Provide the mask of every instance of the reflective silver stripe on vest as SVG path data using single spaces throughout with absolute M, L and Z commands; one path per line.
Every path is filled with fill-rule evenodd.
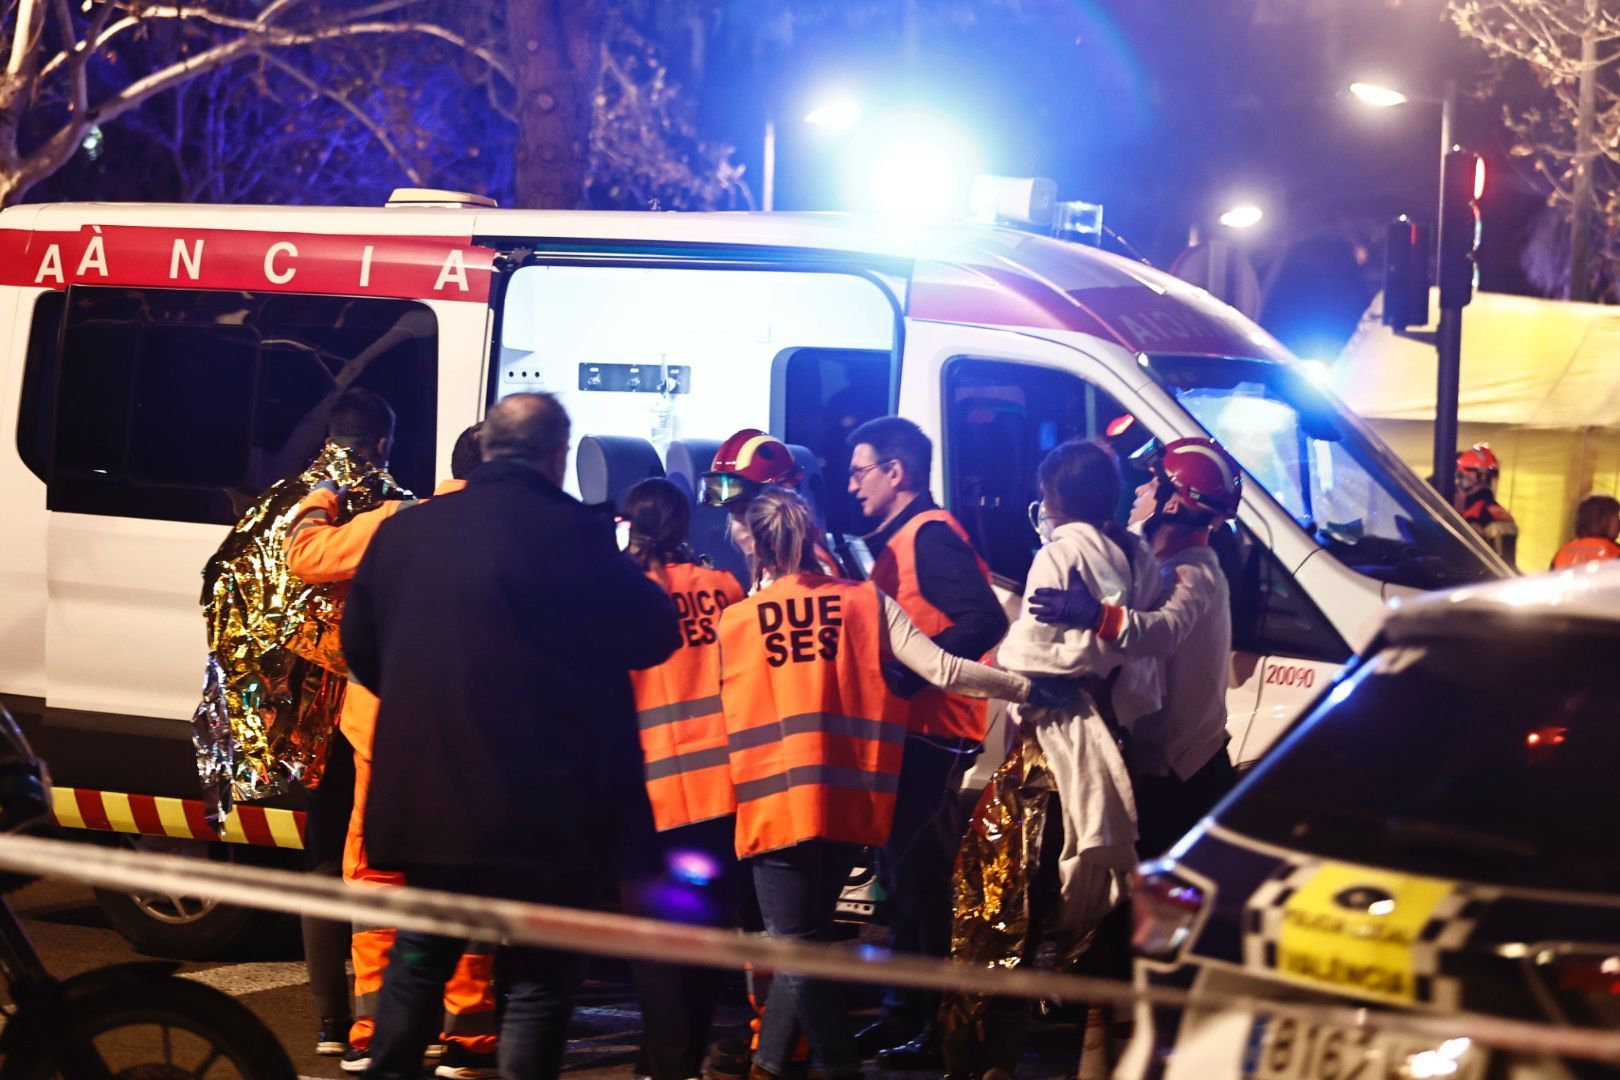
M 898 774 L 823 765 L 792 767 L 784 772 L 737 784 L 736 795 L 739 805 L 785 792 L 794 787 L 813 785 L 891 794 L 897 790 Z
M 732 733 L 727 737 L 731 751 L 746 750 L 776 742 L 794 735 L 819 732 L 832 735 L 896 744 L 904 741 L 906 730 L 903 724 L 828 713 L 808 713 L 787 717 L 774 724 L 769 723 Z
M 656 761 L 647 763 L 645 767 L 645 779 L 649 782 L 681 774 L 728 764 L 730 752 L 726 745 L 713 748 L 675 755 Z
M 680 702 L 639 711 L 637 715 L 639 727 L 644 730 L 680 721 L 716 714 L 720 712 L 722 707 L 720 695 Z

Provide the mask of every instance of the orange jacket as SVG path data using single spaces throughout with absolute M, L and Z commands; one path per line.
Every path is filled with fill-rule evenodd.
M 732 574 L 691 564 L 672 564 L 647 575 L 670 594 L 682 622 L 682 645 L 667 661 L 655 667 L 630 673 L 636 700 L 647 788 L 657 830 L 663 831 L 732 814 L 736 807 L 730 772 L 725 721 L 720 706 L 720 653 L 718 629 L 723 610 L 744 598 L 744 592 Z
M 972 551 L 972 544 L 964 528 L 946 510 L 936 509 L 918 513 L 894 533 L 872 567 L 871 580 L 886 594 L 894 599 L 922 633 L 932 638 L 954 624 L 951 618 L 928 601 L 920 587 L 916 567 L 916 536 L 923 526 L 936 522 L 947 525 Z M 908 712 L 907 724 L 911 733 L 982 742 L 988 729 L 988 703 L 947 693 L 935 687 L 927 687 L 903 702 Z M 990 578 L 988 566 L 975 554 L 976 565 L 988 584 Z
M 403 508 L 422 500 L 391 500 L 342 524 L 333 524 L 339 512 L 339 496 L 328 490 L 315 490 L 302 501 L 284 550 L 289 571 L 310 583 L 345 581 L 352 579 L 373 536 L 384 521 Z M 369 762 L 379 699 L 352 679 L 347 686 L 338 725 L 358 753 Z M 452 479 L 441 482 L 433 494 L 444 495 L 465 488 L 465 480 Z
M 1565 544 L 1556 553 L 1551 565 L 1552 570 L 1559 570 L 1577 566 L 1587 563 L 1620 558 L 1620 545 L 1614 541 L 1603 537 L 1586 537 L 1573 540 Z
M 905 732 L 904 714 L 886 688 L 880 671 L 886 634 L 880 594 L 875 586 L 802 573 L 780 579 L 726 609 L 721 618 L 721 694 L 737 803 L 736 851 L 741 858 L 819 838 L 875 846 L 884 843 L 891 827 Z

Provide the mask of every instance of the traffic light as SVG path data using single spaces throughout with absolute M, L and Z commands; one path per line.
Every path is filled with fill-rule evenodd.
M 1415 326 L 1426 326 L 1429 321 L 1429 290 L 1431 274 L 1431 231 L 1429 225 L 1402 215 L 1389 223 L 1387 228 L 1384 277 L 1383 324 L 1399 329 Z
M 1478 201 L 1484 193 L 1485 164 L 1477 154 L 1454 147 L 1444 159 L 1439 271 L 1440 305 L 1443 309 L 1458 309 L 1470 303 L 1476 278 L 1476 254 L 1480 237 L 1480 219 Z

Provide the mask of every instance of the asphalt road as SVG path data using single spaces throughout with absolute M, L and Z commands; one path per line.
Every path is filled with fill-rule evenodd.
M 300 1076 L 309 1080 L 334 1080 L 343 1076 L 336 1059 L 314 1054 L 316 1023 L 294 934 L 289 933 L 285 944 L 268 943 L 259 956 L 215 963 L 185 963 L 181 972 L 240 999 L 272 1028 L 294 1061 Z M 99 966 L 139 959 L 140 955 L 106 924 L 87 886 L 50 879 L 31 885 L 10 898 L 51 972 L 63 977 Z M 565 1073 L 571 1077 L 630 1078 L 641 1020 L 624 966 L 611 960 L 596 962 L 575 1006 Z M 1080 1038 L 1073 1024 L 1049 1023 L 1036 1025 L 1028 1054 L 1017 1075 L 1023 1080 L 1073 1076 Z M 740 977 L 721 1008 L 716 1035 L 743 1033 L 747 1016 Z M 875 1012 L 876 997 L 869 991 L 857 991 L 851 1004 Z M 921 1077 L 923 1073 L 872 1073 L 868 1075 L 885 1080 Z

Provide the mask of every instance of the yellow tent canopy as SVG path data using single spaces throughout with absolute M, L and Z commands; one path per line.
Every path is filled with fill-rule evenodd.
M 1460 445 L 1488 442 L 1503 464 L 1497 497 L 1513 511 L 1520 528 L 1517 565 L 1528 572 L 1546 568 L 1558 546 L 1573 535 L 1573 509 L 1585 495 L 1620 491 L 1620 308 L 1480 292 L 1464 312 L 1459 407 Z M 1436 356 L 1432 345 L 1401 337 L 1381 324 L 1382 298 L 1377 297 L 1333 367 L 1334 389 L 1352 410 L 1369 420 L 1388 444 L 1422 476 L 1432 472 L 1432 437 L 1436 395 Z

